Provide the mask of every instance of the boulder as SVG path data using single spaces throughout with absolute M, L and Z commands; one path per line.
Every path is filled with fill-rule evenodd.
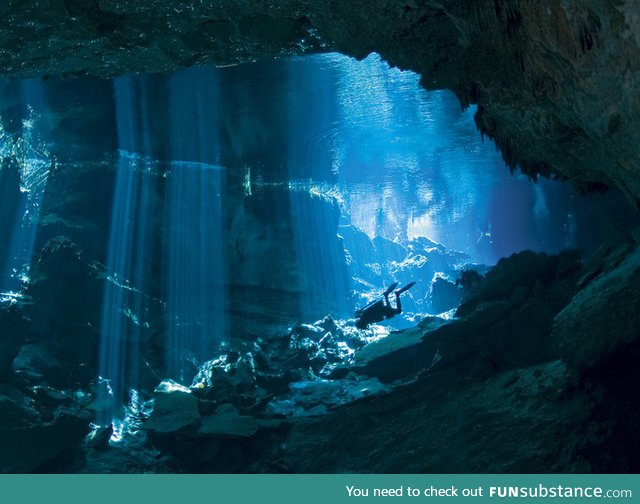
M 416 327 L 400 331 L 395 331 L 380 339 L 369 343 L 355 354 L 352 370 L 359 374 L 375 377 L 384 383 L 388 383 L 398 379 L 409 377 L 420 371 L 430 367 L 437 349 L 429 342 L 424 341 L 425 335 L 448 323 L 446 320 L 436 317 L 426 317 Z
M 235 395 L 248 392 L 256 388 L 256 367 L 252 352 L 240 353 L 234 350 L 230 350 L 213 360 L 205 362 L 200 368 L 193 382 L 192 389 L 197 389 L 199 394 L 221 399 L 225 396 Z
M 549 255 L 526 250 L 502 259 L 466 294 L 464 302 L 457 311 L 456 316 L 463 316 L 474 310 L 479 304 L 497 300 L 505 300 L 510 298 L 519 286 L 531 290 L 536 286 L 545 287 L 560 279 L 569 277 L 577 273 L 580 269 L 580 254 L 575 251 L 564 251 L 557 255 Z
M 154 407 L 150 416 L 144 424 L 143 428 L 153 434 L 160 436 L 172 435 L 189 428 L 194 427 L 200 420 L 200 414 L 198 408 L 198 399 L 193 395 L 189 389 L 171 380 L 163 380 L 156 388 L 154 392 Z
M 448 272 L 463 265 L 464 263 L 469 261 L 469 256 L 464 253 L 448 249 L 443 245 L 432 241 L 425 237 L 416 237 L 407 243 L 407 247 L 410 253 L 416 255 L 423 255 L 428 259 L 430 267 L 435 271 Z
M 465 300 L 456 312 L 457 319 L 427 335 L 442 356 L 438 367 L 458 366 L 463 362 L 468 363 L 464 370 L 490 375 L 497 372 L 518 367 L 530 366 L 559 358 L 553 347 L 551 334 L 554 316 L 568 304 L 576 289 L 575 285 L 581 264 L 579 254 L 572 252 L 563 252 L 558 255 L 537 254 L 526 250 L 503 259 L 472 287 Z

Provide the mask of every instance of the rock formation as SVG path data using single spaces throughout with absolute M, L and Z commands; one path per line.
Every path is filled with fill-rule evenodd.
M 637 470 L 638 445 L 633 426 L 638 420 L 638 403 L 634 392 L 637 375 L 634 362 L 638 355 L 637 300 L 622 275 L 632 280 L 638 244 L 627 243 L 608 249 L 614 259 L 596 258 L 582 271 L 574 255 L 547 257 L 526 252 L 503 260 L 476 285 L 458 310 L 459 318 L 446 323 L 425 319 L 419 326 L 367 345 L 356 355 L 354 371 L 389 381 L 415 376 L 415 382 L 394 387 L 392 391 L 339 407 L 329 415 L 297 421 L 279 454 L 281 466 L 291 471 L 314 472 L 482 472 L 625 472 Z M 621 316 L 610 328 L 603 310 L 619 313 L 634 309 L 634 316 Z M 593 313 L 581 310 L 586 299 L 592 300 Z M 489 443 L 492 449 L 479 448 Z
M 587 191 L 613 184 L 623 189 L 635 203 L 640 199 L 639 151 L 640 135 L 635 127 L 640 109 L 640 52 L 639 7 L 632 1 L 612 3 L 605 0 L 533 2 L 522 0 L 500 0 L 469 3 L 455 1 L 366 1 L 358 2 L 281 0 L 242 2 L 179 2 L 87 1 L 71 0 L 54 2 L 45 10 L 34 0 L 8 2 L 2 9 L 0 66 L 3 76 L 15 78 L 60 75 L 120 75 L 132 72 L 163 71 L 204 63 L 231 64 L 264 58 L 316 52 L 337 51 L 360 58 L 375 50 L 393 65 L 419 72 L 425 88 L 454 90 L 462 105 L 479 104 L 475 120 L 480 130 L 495 141 L 511 167 L 519 166 L 534 178 L 539 174 L 572 178 Z

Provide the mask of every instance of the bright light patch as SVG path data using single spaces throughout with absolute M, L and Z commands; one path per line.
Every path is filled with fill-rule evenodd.
M 0 118 L 0 155 L 3 160 L 1 184 L 9 184 L 0 188 L 2 199 L 0 203 L 0 220 L 13 219 L 13 223 L 3 222 L 2 229 L 7 247 L 4 258 L 4 264 L 0 264 L 0 289 L 20 291 L 28 279 L 28 273 L 33 257 L 41 206 L 51 169 L 54 163 L 46 145 L 49 132 L 39 115 L 40 111 L 47 110 L 48 104 L 44 85 L 39 81 L 25 81 L 21 84 L 25 101 L 27 105 L 20 133 L 16 135 L 9 134 L 4 128 Z M 15 186 L 19 175 L 19 188 Z
M 100 387 L 98 399 L 101 409 L 98 413 L 98 420 L 103 424 L 109 423 L 126 399 L 126 391 L 138 385 L 140 356 L 145 324 L 143 317 L 148 300 L 145 294 L 150 278 L 152 231 L 150 217 L 154 214 L 152 193 L 154 176 L 152 171 L 146 167 L 144 158 L 133 155 L 138 141 L 135 129 L 135 95 L 131 78 L 123 78 L 115 80 L 114 89 L 117 109 L 119 152 L 116 175 L 106 269 L 107 281 L 105 285 L 102 312 L 99 369 L 100 376 L 108 380 L 109 388 Z

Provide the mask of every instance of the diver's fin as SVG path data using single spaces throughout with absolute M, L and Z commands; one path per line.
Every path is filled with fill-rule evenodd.
M 388 289 L 383 293 L 383 296 L 387 296 L 397 287 L 398 283 L 399 282 L 394 282 L 394 283 L 390 285 Z
M 416 282 L 415 281 L 406 285 L 400 289 L 395 292 L 396 295 L 402 294 L 404 292 L 408 290 L 415 285 Z

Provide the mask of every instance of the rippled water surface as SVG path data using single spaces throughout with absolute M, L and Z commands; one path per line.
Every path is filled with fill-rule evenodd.
M 371 237 L 381 235 L 393 240 L 424 236 L 471 255 L 475 261 L 491 263 L 522 248 L 553 252 L 569 247 L 591 248 L 598 242 L 605 212 L 625 211 L 626 203 L 620 194 L 581 196 L 569 184 L 544 180 L 535 185 L 521 174 L 511 174 L 491 141 L 482 139 L 473 122 L 475 106 L 463 111 L 454 95 L 448 91 L 428 92 L 420 87 L 418 75 L 389 67 L 374 54 L 360 62 L 340 55 L 332 54 L 277 62 L 261 63 L 229 70 L 222 81 L 231 92 L 223 100 L 223 117 L 232 117 L 226 126 L 239 155 L 254 167 L 253 175 L 259 182 L 285 180 L 311 185 L 321 192 L 340 197 L 344 220 L 361 228 Z M 266 160 L 263 152 L 273 153 Z

